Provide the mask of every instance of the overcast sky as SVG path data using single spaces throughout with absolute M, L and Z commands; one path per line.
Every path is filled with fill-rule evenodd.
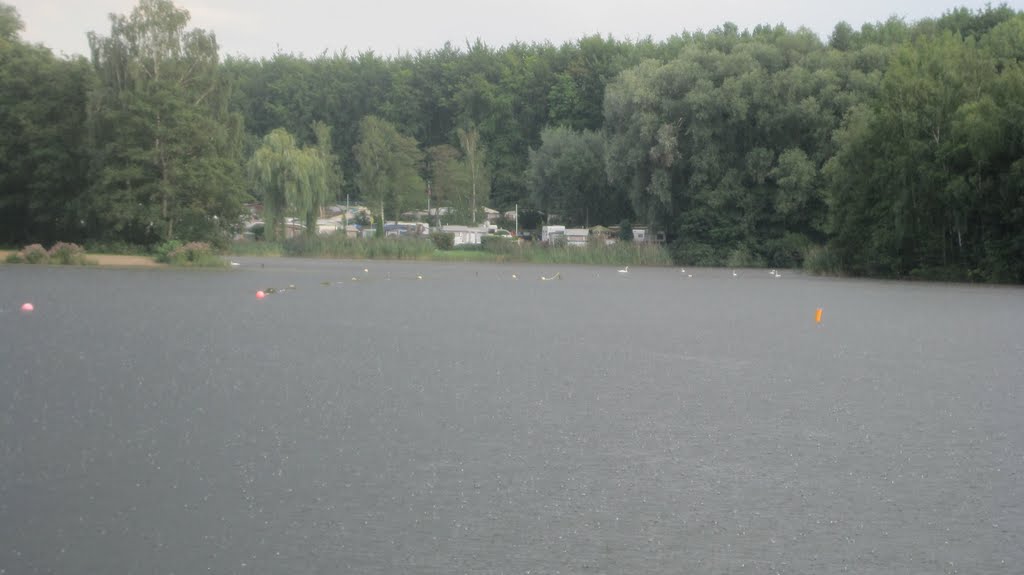
M 441 48 L 447 40 L 460 47 L 477 38 L 495 48 L 517 41 L 529 43 L 549 41 L 557 45 L 595 33 L 620 39 L 653 38 L 656 42 L 683 31 L 710 30 L 730 20 L 743 29 L 762 24 L 783 24 L 793 29 L 806 25 L 825 39 L 837 22 L 845 20 L 858 29 L 862 23 L 882 21 L 893 15 L 912 21 L 937 16 L 960 5 L 975 9 L 985 7 L 986 0 L 859 0 L 836 2 L 817 0 L 413 0 L 176 0 L 176 5 L 190 10 L 193 26 L 215 31 L 223 55 L 268 57 L 279 51 L 310 56 L 345 51 L 352 56 L 370 49 L 383 56 Z M 58 53 L 87 54 L 87 31 L 110 35 L 108 13 L 129 14 L 136 0 L 0 0 L 16 7 L 26 25 L 22 38 L 47 45 Z M 1004 3 L 1017 10 L 1024 10 L 1024 0 L 1011 0 Z

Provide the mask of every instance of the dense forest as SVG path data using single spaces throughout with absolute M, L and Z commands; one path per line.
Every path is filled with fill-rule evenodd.
M 825 40 L 808 30 L 766 25 L 743 31 L 728 22 L 711 31 L 682 33 L 663 41 L 622 41 L 592 35 L 564 45 L 516 44 L 495 48 L 479 42 L 387 58 L 369 52 L 308 57 L 280 53 L 269 59 L 222 58 L 213 32 L 190 28 L 188 12 L 166 0 L 141 0 L 130 15 L 111 15 L 111 28 L 89 34 L 91 57 L 56 57 L 48 48 L 21 40 L 22 21 L 12 6 L 0 5 L 0 244 L 103 241 L 150 245 L 170 239 L 219 241 L 231 235 L 248 201 L 261 201 L 274 217 L 314 218 L 323 205 L 350 197 L 388 219 L 426 204 L 428 188 L 434 205 L 450 206 L 467 223 L 484 207 L 532 209 L 563 224 L 587 226 L 630 223 L 664 233 L 675 260 L 690 265 L 800 267 L 857 275 L 1024 282 L 1024 15 L 1003 5 L 976 11 L 961 9 L 912 23 L 895 18 L 856 29 L 840 21 Z

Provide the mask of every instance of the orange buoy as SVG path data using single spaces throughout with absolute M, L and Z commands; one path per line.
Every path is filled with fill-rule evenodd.
M 817 308 L 815 314 L 815 322 L 820 324 L 822 320 L 823 309 L 821 308 Z

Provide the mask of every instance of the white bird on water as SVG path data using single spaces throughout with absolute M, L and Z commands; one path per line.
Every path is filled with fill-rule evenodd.
M 232 261 L 230 264 L 232 266 L 240 266 L 240 264 L 241 263 Z
M 556 279 L 560 279 L 560 272 L 555 272 L 557 273 L 550 277 L 547 277 L 541 276 L 540 280 L 544 281 L 548 281 Z
M 680 273 L 685 274 L 686 274 L 686 269 L 684 268 L 683 267 L 680 271 Z
M 511 277 L 513 278 L 511 279 L 517 279 L 517 275 L 513 273 Z
M 618 270 L 618 273 L 624 274 L 629 273 L 629 266 L 625 266 L 625 268 L 623 269 Z
M 732 275 L 734 278 L 739 276 L 736 270 L 733 270 Z

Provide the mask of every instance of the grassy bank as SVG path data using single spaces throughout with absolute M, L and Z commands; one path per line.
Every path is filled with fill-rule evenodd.
M 378 259 L 443 261 L 536 263 L 553 264 L 663 266 L 673 265 L 670 253 L 663 247 L 652 244 L 617 243 L 609 246 L 594 244 L 583 247 L 569 246 L 547 246 L 531 243 L 519 244 L 509 239 L 499 239 L 476 246 L 461 246 L 448 250 L 438 249 L 431 241 L 405 238 L 360 239 L 341 236 L 323 236 L 310 238 L 293 238 L 281 244 L 281 253 L 287 256 L 350 259 Z M 272 252 L 273 248 L 268 246 L 267 250 Z

